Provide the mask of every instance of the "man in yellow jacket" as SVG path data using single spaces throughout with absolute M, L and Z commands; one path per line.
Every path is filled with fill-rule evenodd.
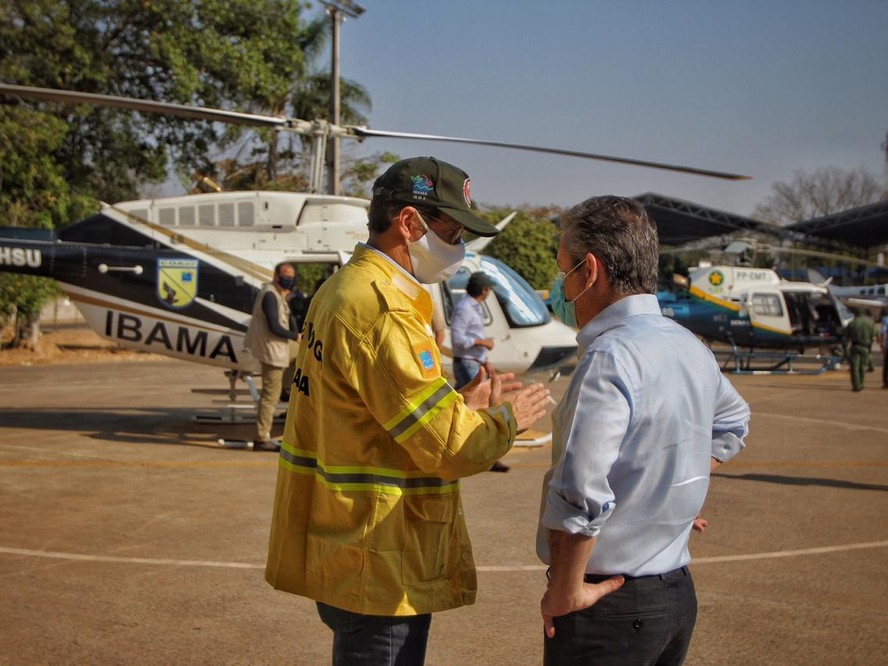
M 333 663 L 423 663 L 432 613 L 473 603 L 477 586 L 474 562 L 460 500 L 459 478 L 485 471 L 510 449 L 517 432 L 530 426 L 544 415 L 549 392 L 539 383 L 511 392 L 503 402 L 501 378 L 481 375 L 460 394 L 445 379 L 431 324 L 432 300 L 422 285 L 445 280 L 457 272 L 464 256 L 463 231 L 491 237 L 498 230 L 471 212 L 470 180 L 462 170 L 433 158 L 411 158 L 397 163 L 376 180 L 369 213 L 369 241 L 358 245 L 349 263 L 324 283 L 313 299 L 304 324 L 281 452 L 265 579 L 275 588 L 316 600 L 320 617 L 334 632 Z

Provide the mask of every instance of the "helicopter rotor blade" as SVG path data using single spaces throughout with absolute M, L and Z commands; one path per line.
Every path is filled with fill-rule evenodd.
M 0 94 L 57 102 L 65 104 L 80 105 L 84 104 L 126 109 L 141 112 L 165 114 L 194 119 L 225 123 L 285 129 L 300 131 L 296 123 L 304 123 L 307 134 L 312 124 L 305 121 L 225 110 L 204 108 L 172 103 L 151 101 L 93 93 L 15 85 L 0 83 Z
M 69 104 L 91 104 L 150 113 L 158 113 L 208 121 L 271 128 L 303 134 L 350 137 L 362 140 L 368 137 L 381 137 L 452 142 L 513 149 L 597 160 L 730 180 L 746 180 L 749 176 L 678 165 L 563 149 L 490 140 L 370 129 L 364 126 L 337 126 L 324 120 L 308 121 L 297 119 L 191 106 L 180 104 L 98 94 L 0 83 L 0 95 L 39 99 Z
M 361 126 L 353 126 L 348 129 L 360 138 L 371 137 L 384 137 L 406 139 L 416 139 L 462 143 L 514 149 L 606 161 L 618 163 L 653 168 L 710 177 L 732 180 L 747 180 L 749 176 L 657 162 L 612 156 L 578 151 L 480 139 L 454 137 L 437 135 L 376 130 Z

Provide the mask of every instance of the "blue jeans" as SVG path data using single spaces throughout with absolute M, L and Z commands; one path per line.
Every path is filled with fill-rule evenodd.
M 455 378 L 455 384 L 454 388 L 458 390 L 470 382 L 471 382 L 480 371 L 481 363 L 477 360 L 466 358 L 454 358 L 453 363 L 453 367 Z
M 421 666 L 424 662 L 432 614 L 408 616 L 383 616 L 365 615 L 336 608 L 317 601 L 317 607 L 320 618 L 334 633 L 332 666 Z
M 693 581 L 686 566 L 659 576 L 627 577 L 623 587 L 601 599 L 590 608 L 554 618 L 555 637 L 551 639 L 544 635 L 544 666 L 565 666 L 569 664 L 594 664 L 598 666 L 678 666 L 683 663 L 696 621 L 697 603 Z M 586 582 L 599 583 L 610 576 L 587 575 Z

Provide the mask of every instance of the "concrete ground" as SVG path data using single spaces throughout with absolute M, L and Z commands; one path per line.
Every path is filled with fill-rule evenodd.
M 0 664 L 329 664 L 331 635 L 318 619 L 311 601 L 271 590 L 262 577 L 276 466 L 276 455 L 218 448 L 217 437 L 250 437 L 249 426 L 196 425 L 190 417 L 219 407 L 212 394 L 190 389 L 227 387 L 219 370 L 171 360 L 97 364 L 0 367 Z M 710 529 L 691 539 L 700 615 L 687 664 L 884 664 L 888 658 L 888 391 L 881 391 L 878 373 L 868 374 L 866 391 L 852 394 L 846 371 L 814 376 L 730 376 L 753 410 L 748 449 L 714 476 L 705 513 Z M 513 450 L 504 460 L 513 467 L 508 474 L 487 473 L 464 480 L 464 502 L 480 571 L 478 600 L 475 606 L 436 614 L 432 627 L 427 665 L 541 663 L 541 624 L 537 609 L 545 574 L 532 549 L 541 480 L 551 452 L 547 447 Z M 553 385 L 556 396 L 564 390 L 564 379 Z

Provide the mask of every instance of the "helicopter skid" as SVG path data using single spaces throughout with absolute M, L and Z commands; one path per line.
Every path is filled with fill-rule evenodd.
M 813 375 L 836 369 L 841 360 L 841 356 L 818 354 L 814 355 L 788 351 L 742 351 L 736 349 L 721 351 L 713 350 L 714 355 L 720 363 L 722 371 L 737 374 L 775 375 L 796 374 Z
M 550 443 L 552 439 L 552 432 L 547 433 L 530 429 L 518 434 L 512 448 L 538 448 Z

